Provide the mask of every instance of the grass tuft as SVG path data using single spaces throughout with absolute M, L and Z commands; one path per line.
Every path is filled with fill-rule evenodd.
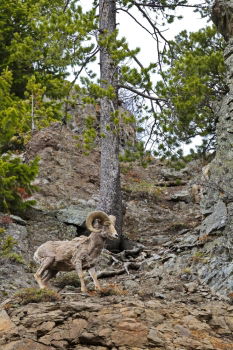
M 52 301 L 56 301 L 60 300 L 60 296 L 56 291 L 48 289 L 27 288 L 25 288 L 15 293 L 13 297 L 13 301 L 20 305 L 25 305 L 31 303 L 36 303 Z

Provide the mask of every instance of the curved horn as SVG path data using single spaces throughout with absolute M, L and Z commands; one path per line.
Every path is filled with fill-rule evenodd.
M 108 215 L 104 212 L 100 211 L 93 211 L 95 212 L 91 212 L 86 219 L 86 225 L 87 229 L 91 231 L 92 232 L 100 232 L 100 229 L 97 229 L 93 227 L 93 221 L 96 219 L 101 219 L 103 221 L 109 220 L 109 219 Z

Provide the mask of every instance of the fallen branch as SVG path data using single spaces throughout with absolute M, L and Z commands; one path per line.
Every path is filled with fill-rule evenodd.
M 185 185 L 189 182 L 184 180 L 165 181 L 165 180 L 163 181 L 154 183 L 153 185 L 157 187 L 157 186 L 162 187 L 169 187 Z
M 97 274 L 97 278 L 104 278 L 111 277 L 117 275 L 124 274 L 126 272 L 128 274 L 129 274 L 129 270 L 127 269 L 131 268 L 135 270 L 138 270 L 140 268 L 141 264 L 138 263 L 128 262 L 124 264 L 124 268 L 116 270 L 105 270 L 98 273 Z
M 143 247 L 139 246 L 141 247 L 136 247 L 132 249 L 128 250 L 123 250 L 123 251 L 119 253 L 115 253 L 109 252 L 108 255 L 116 262 L 121 263 L 119 262 L 124 262 L 126 261 L 128 257 L 136 257 L 143 249 Z

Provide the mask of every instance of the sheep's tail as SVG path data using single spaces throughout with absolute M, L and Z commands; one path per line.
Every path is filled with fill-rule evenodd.
M 38 252 L 36 251 L 33 256 L 34 261 L 39 264 L 40 264 L 41 260 L 38 255 Z

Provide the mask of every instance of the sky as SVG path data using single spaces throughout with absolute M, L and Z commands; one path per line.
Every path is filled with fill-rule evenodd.
M 152 39 L 150 35 L 137 24 L 135 22 L 129 15 L 121 11 L 119 11 L 117 16 L 117 20 L 119 32 L 119 37 L 125 36 L 129 44 L 129 48 L 132 49 L 139 47 L 140 51 L 137 57 L 142 61 L 144 66 L 145 66 L 152 62 L 156 62 L 157 58 L 156 42 Z M 176 12 L 177 15 L 181 15 L 184 17 L 180 20 L 176 20 L 168 26 L 163 27 L 163 35 L 169 40 L 173 39 L 175 36 L 183 30 L 187 30 L 189 32 L 196 31 L 205 26 L 207 22 L 205 19 L 202 19 L 199 13 L 194 13 L 192 8 L 179 8 Z M 188 154 L 190 149 L 196 145 L 201 144 L 201 137 L 196 137 L 192 144 L 188 145 L 184 145 L 183 150 L 184 154 Z M 92 4 L 92 0 L 80 0 L 80 4 L 82 5 L 84 11 L 89 10 Z M 189 0 L 188 3 L 189 5 L 193 5 L 204 1 L 200 0 Z M 135 12 L 135 15 L 139 20 L 141 24 L 146 25 L 143 19 L 139 14 Z M 99 70 L 98 62 L 96 62 L 92 67 L 93 70 Z
M 118 11 L 117 20 L 119 33 L 119 37 L 125 36 L 129 44 L 130 50 L 138 47 L 140 48 L 140 52 L 138 57 L 142 60 L 143 64 L 146 65 L 157 60 L 156 51 L 156 44 L 149 34 L 144 31 L 129 15 L 121 11 Z M 197 30 L 205 26 L 206 20 L 200 18 L 200 14 L 194 13 L 192 8 L 184 8 L 176 10 L 176 15 L 182 15 L 184 19 L 178 20 L 166 27 L 163 27 L 163 34 L 168 40 L 172 39 L 180 32 L 185 29 L 189 32 Z M 80 0 L 80 4 L 81 4 L 84 12 L 90 9 L 92 5 L 92 0 Z M 189 0 L 187 4 L 193 5 L 199 3 L 204 1 L 202 0 Z M 137 17 L 142 25 L 146 24 L 140 16 L 135 12 L 136 17 Z M 96 69 L 100 68 L 96 63 Z
M 144 62 L 150 63 L 150 62 L 155 60 L 156 50 L 155 44 L 151 38 L 149 34 L 148 34 L 134 22 L 134 20 L 128 16 L 125 12 L 119 12 L 117 20 L 120 23 L 119 28 L 119 32 L 120 36 L 125 36 L 130 44 L 132 42 L 134 47 L 140 47 L 141 51 L 139 54 L 139 58 L 141 56 Z M 205 26 L 206 21 L 200 17 L 200 14 L 194 13 L 192 8 L 184 8 L 176 11 L 177 15 L 182 15 L 183 19 L 179 20 L 175 20 L 175 22 L 166 27 L 166 26 L 162 29 L 164 30 L 163 35 L 169 40 L 173 39 L 179 32 L 186 29 L 188 32 L 195 31 Z M 197 0 L 190 0 L 188 4 L 193 4 L 197 3 Z M 141 23 L 143 23 L 142 18 L 141 19 Z

